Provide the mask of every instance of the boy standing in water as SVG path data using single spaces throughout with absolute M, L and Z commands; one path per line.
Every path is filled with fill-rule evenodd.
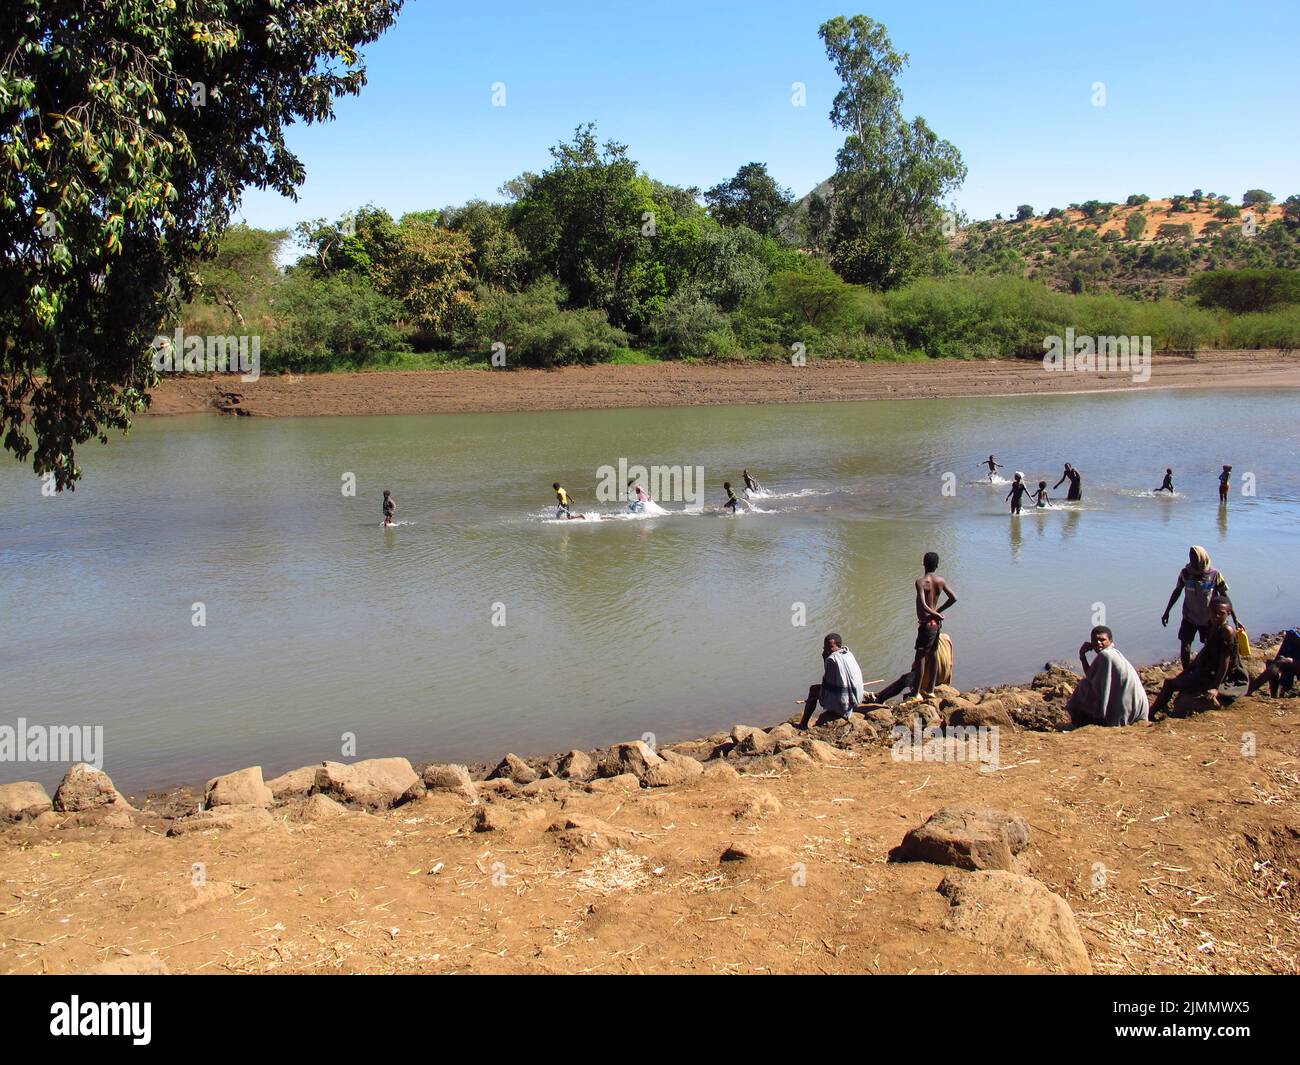
M 724 482 L 724 488 L 727 494 L 727 500 L 724 505 L 724 509 L 729 510 L 734 516 L 737 512 L 739 502 L 738 498 L 732 489 L 731 482 Z
M 1018 471 L 1014 475 L 1014 479 L 1006 499 L 1010 501 L 1011 505 L 1010 514 L 1015 515 L 1020 514 L 1024 495 L 1028 492 L 1028 488 L 1023 479 L 1023 473 Z
M 750 492 L 757 492 L 761 489 L 759 483 L 752 477 L 746 468 L 742 473 L 746 488 Z
M 1229 490 L 1230 476 L 1232 469 L 1232 465 L 1223 465 L 1222 472 L 1219 477 L 1219 500 L 1221 505 L 1226 504 L 1228 500 Z
M 391 527 L 393 524 L 393 519 L 395 512 L 395 503 L 391 496 L 390 490 L 383 490 L 383 505 L 384 527 Z
M 644 512 L 646 503 L 650 501 L 650 497 L 643 487 L 638 483 L 635 478 L 631 478 L 628 482 L 629 494 L 634 494 L 635 498 L 629 502 L 629 511 L 635 513 Z
M 987 460 L 983 461 L 980 465 L 987 466 L 989 483 L 993 483 L 993 479 L 997 469 L 1005 468 L 1002 465 L 997 463 L 994 456 L 990 455 Z
M 1154 492 L 1166 491 L 1173 495 L 1175 492 L 1172 480 L 1172 468 L 1167 468 L 1161 486 Z
M 1037 508 L 1046 508 L 1049 501 L 1048 494 L 1045 481 L 1040 481 L 1036 492 L 1031 493 Z
M 553 485 L 557 500 L 556 518 L 559 519 L 562 515 L 569 519 L 573 519 L 572 506 L 572 499 L 564 488 L 557 481 Z

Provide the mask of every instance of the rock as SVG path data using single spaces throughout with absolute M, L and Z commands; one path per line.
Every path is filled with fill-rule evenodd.
M 747 798 L 744 802 L 733 811 L 733 816 L 739 820 L 758 820 L 780 813 L 783 807 L 779 800 L 769 792 L 760 791 Z
M 620 773 L 629 773 L 643 781 L 651 768 L 664 765 L 665 760 L 641 740 L 617 744 L 611 751 L 611 765 Z
M 601 851 L 617 848 L 632 849 L 637 839 L 631 833 L 621 830 L 594 816 L 583 814 L 570 814 L 555 820 L 548 828 L 549 832 L 559 833 L 561 845 L 571 850 L 590 849 Z
M 595 793 L 599 792 L 638 791 L 641 787 L 641 782 L 633 773 L 625 773 L 610 777 L 593 779 L 587 786 L 589 791 Z
M 354 803 L 373 810 L 388 809 L 412 797 L 413 787 L 421 782 L 406 758 L 383 758 L 359 761 L 349 764 L 326 762 L 316 770 L 313 792 L 326 794 L 340 801 Z
M 948 724 L 961 727 L 1015 727 L 1011 712 L 1001 700 L 987 700 L 977 704 L 958 705 L 948 717 Z
M 933 694 L 941 700 L 948 699 L 961 699 L 962 693 L 950 685 L 944 684 L 939 684 L 933 690 Z
M 742 839 L 733 842 L 723 851 L 720 861 L 725 862 L 737 862 L 772 867 L 779 866 L 789 866 L 793 864 L 793 853 L 784 846 L 763 844 L 753 839 Z
M 702 778 L 710 780 L 733 781 L 739 780 L 740 775 L 734 767 L 722 761 L 712 761 L 703 767 Z
M 737 724 L 731 731 L 731 738 L 738 753 L 750 755 L 756 755 L 769 753 L 773 746 L 773 742 L 764 730 L 751 726 Z
M 693 758 L 673 751 L 665 751 L 660 765 L 650 765 L 642 779 L 644 784 L 649 787 L 662 787 L 678 785 L 702 775 L 703 765 Z
M 227 805 L 270 806 L 275 798 L 274 793 L 264 782 L 261 766 L 253 766 L 236 772 L 216 777 L 208 781 L 205 790 L 205 805 L 210 808 Z
M 908 832 L 900 845 L 890 855 L 890 861 L 923 861 L 972 870 L 996 869 L 1007 870 L 1012 867 L 1012 859 L 1029 844 L 1029 826 L 1021 817 L 993 809 L 956 805 L 940 809 L 922 825 Z
M 45 830 L 55 829 L 61 826 L 63 822 L 61 815 L 49 810 L 37 815 L 32 822 L 33 827 Z
M 344 806 L 323 794 L 318 793 L 310 796 L 305 802 L 295 813 L 295 819 L 302 822 L 316 822 L 330 820 L 346 815 L 348 811 Z
M 214 810 L 204 810 L 173 822 L 166 833 L 170 838 L 213 829 L 222 829 L 256 831 L 272 827 L 275 823 L 269 812 L 263 807 L 222 806 Z
M 538 772 L 511 752 L 507 754 L 489 776 L 489 779 L 508 779 L 517 784 L 524 785 L 538 779 Z
M 16 819 L 25 816 L 34 818 L 52 809 L 52 801 L 42 785 L 35 782 L 24 781 L 0 785 L 0 818 Z
M 135 822 L 133 818 L 134 811 L 123 806 L 114 805 L 95 812 L 100 815 L 98 823 L 104 827 L 119 829 L 129 829 L 135 827 Z
M 803 748 L 797 747 L 781 753 L 776 759 L 788 769 L 806 768 L 814 764 L 812 757 Z
M 276 800 L 282 800 L 306 797 L 311 791 L 314 784 L 317 766 L 313 765 L 294 769 L 265 783 Z
M 784 739 L 800 739 L 803 735 L 793 724 L 787 721 L 780 724 L 767 731 L 766 735 L 770 744 L 775 744 Z
M 524 786 L 521 790 L 521 794 L 532 797 L 546 796 L 557 797 L 567 793 L 572 786 L 570 781 L 556 777 L 549 777 L 534 781 Z
M 590 755 L 585 752 L 576 749 L 570 751 L 561 758 L 556 770 L 556 775 L 560 778 L 585 782 L 592 780 L 596 773 L 596 766 Z
M 479 791 L 492 795 L 497 795 L 509 797 L 519 793 L 520 787 L 515 782 L 507 778 L 496 778 L 483 781 L 477 784 Z
M 810 756 L 813 761 L 825 763 L 838 763 L 844 760 L 838 750 L 830 744 L 818 739 L 806 738 L 801 743 L 801 749 Z
M 1064 899 L 1033 878 L 999 870 L 946 875 L 938 889 L 952 905 L 945 923 L 947 928 L 989 948 L 999 959 L 1019 961 L 1051 972 L 1082 975 L 1092 973 L 1090 960 L 1072 911 Z
M 476 832 L 484 832 L 503 831 L 511 827 L 515 820 L 505 808 L 499 805 L 491 804 L 476 808 L 470 823 L 472 830 Z
M 880 707 L 866 712 L 865 719 L 887 730 L 891 728 L 895 722 L 893 711 L 886 707 Z
M 163 960 L 155 955 L 132 955 L 118 958 L 84 969 L 84 975 L 169 975 L 169 969 Z
M 191 886 L 181 901 L 173 909 L 174 916 L 182 916 L 222 899 L 234 897 L 237 893 L 236 887 L 231 883 L 219 881 L 207 881 L 201 884 Z
M 430 791 L 450 791 L 471 802 L 477 801 L 478 790 L 466 766 L 455 764 L 431 764 L 425 768 L 422 778 L 425 788 Z
M 78 812 L 111 805 L 129 807 L 127 802 L 114 786 L 107 774 L 85 763 L 78 763 L 70 768 L 56 791 L 52 804 L 54 809 L 61 812 Z

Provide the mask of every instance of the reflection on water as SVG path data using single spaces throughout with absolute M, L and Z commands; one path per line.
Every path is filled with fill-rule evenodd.
M 127 439 L 82 453 L 89 478 L 76 493 L 49 500 L 17 465 L 0 466 L 0 662 L 5 680 L 1 721 L 104 724 L 108 769 L 125 788 L 198 780 L 208 773 L 261 763 L 269 773 L 339 754 L 342 733 L 356 733 L 358 755 L 471 760 L 612 742 L 652 731 L 663 741 L 785 716 L 817 673 L 822 634 L 840 630 L 870 676 L 894 677 L 911 663 L 914 581 L 923 551 L 935 549 L 960 599 L 944 628 L 953 639 L 959 686 L 1026 678 L 1052 657 L 1071 661 L 1099 602 L 1128 656 L 1140 662 L 1175 651 L 1158 617 L 1190 543 L 1210 545 L 1252 633 L 1295 623 L 1294 568 L 1276 569 L 1277 559 L 1297 557 L 1298 434 L 1291 395 L 1235 391 L 1040 397 L 1031 409 L 1012 399 L 383 418 L 147 420 Z M 623 457 L 633 463 L 705 466 L 705 511 L 636 520 L 554 522 L 551 481 L 570 487 L 581 511 L 620 516 L 594 499 L 597 468 Z M 1035 484 L 1074 460 L 1084 473 L 1084 503 L 1008 517 L 1005 484 L 989 485 L 975 465 L 990 452 Z M 774 491 L 757 513 L 722 516 L 723 484 L 745 466 Z M 1217 507 L 1217 470 L 1224 461 L 1255 474 L 1260 495 Z M 58 780 L 63 767 L 0 764 L 0 779 Z M 1156 500 L 1146 489 L 1173 465 L 1181 497 Z M 382 489 L 392 489 L 402 526 L 382 529 Z M 205 605 L 207 626 L 190 625 L 195 602 Z M 346 473 L 357 476 L 356 498 L 340 491 Z M 790 624 L 803 603 L 807 626 Z

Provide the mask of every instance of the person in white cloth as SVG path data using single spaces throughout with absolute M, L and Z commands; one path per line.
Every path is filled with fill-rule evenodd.
M 864 687 L 863 674 L 855 657 L 843 644 L 838 632 L 825 635 L 822 654 L 824 666 L 822 681 L 809 687 L 803 717 L 798 727 L 802 730 L 807 728 L 811 716 L 819 706 L 823 712 L 818 720 L 818 724 L 837 719 L 847 719 L 862 702 Z
M 1112 632 L 1107 626 L 1096 626 L 1091 631 L 1091 639 L 1080 647 L 1079 654 L 1084 676 L 1067 703 L 1074 726 L 1093 724 L 1108 726 L 1125 726 L 1149 719 L 1148 697 L 1136 669 L 1114 645 Z M 1088 657 L 1089 652 L 1096 652 L 1090 664 Z

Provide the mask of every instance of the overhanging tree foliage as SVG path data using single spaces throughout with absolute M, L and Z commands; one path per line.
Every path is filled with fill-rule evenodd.
M 0 28 L 0 402 L 4 448 L 65 489 L 80 477 L 74 449 L 94 435 L 106 442 L 109 428 L 128 428 L 130 416 L 147 406 L 146 389 L 154 382 L 148 345 L 179 300 L 191 290 L 190 267 L 212 251 L 245 187 L 269 188 L 291 197 L 305 176 L 301 162 L 285 147 L 284 128 L 295 121 L 318 122 L 332 117 L 335 97 L 359 92 L 366 80 L 357 49 L 392 25 L 401 0 L 119 0 L 109 3 L 9 0 Z

